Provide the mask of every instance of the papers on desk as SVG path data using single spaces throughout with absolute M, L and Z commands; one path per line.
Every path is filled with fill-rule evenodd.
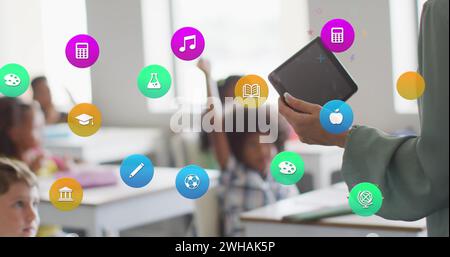
M 348 204 L 345 204 L 345 205 L 323 208 L 316 210 L 301 213 L 292 215 L 285 216 L 281 219 L 284 221 L 295 222 L 302 222 L 313 221 L 318 220 L 324 218 L 336 217 L 341 216 L 348 215 L 352 214 L 352 211 Z
M 69 171 L 55 173 L 56 178 L 60 178 L 65 177 L 73 178 L 79 182 L 84 189 L 98 187 L 109 186 L 117 184 L 118 178 L 116 174 L 114 169 L 108 167 L 96 166 L 89 167 L 81 167 L 73 169 Z
M 258 219 L 265 220 L 265 219 L 270 220 L 275 219 L 281 221 L 285 217 L 302 213 L 314 212 L 328 208 L 334 208 L 338 206 L 348 205 L 347 195 L 348 191 L 344 185 L 338 184 L 326 189 L 313 191 L 290 198 L 279 201 L 275 204 L 266 206 L 253 210 L 247 212 L 241 215 L 242 218 L 258 216 Z

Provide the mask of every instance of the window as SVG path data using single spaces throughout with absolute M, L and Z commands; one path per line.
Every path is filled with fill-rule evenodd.
M 281 5 L 279 0 L 256 0 L 242 1 L 238 0 L 220 1 L 199 0 L 193 1 L 173 0 L 173 16 L 174 30 L 186 26 L 195 26 L 204 34 L 206 46 L 203 56 L 209 59 L 212 64 L 212 77 L 216 80 L 232 75 L 256 74 L 266 79 L 268 74 L 277 65 L 281 63 L 282 53 L 281 31 L 280 27 Z M 175 61 L 177 76 L 176 80 L 178 96 L 193 104 L 201 104 L 206 102 L 206 89 L 203 75 L 196 67 L 194 62 Z M 269 101 L 276 99 L 276 94 L 272 93 L 269 97 Z
M 392 54 L 393 88 L 395 109 L 398 113 L 405 114 L 416 114 L 418 110 L 417 102 L 404 99 L 397 93 L 396 84 L 398 77 L 405 72 L 410 71 L 417 71 L 418 67 L 418 53 L 417 49 L 418 41 L 418 30 L 420 18 L 421 5 L 426 1 L 422 0 L 394 1 L 389 1 L 390 6 L 391 28 Z
M 78 102 L 91 102 L 91 91 L 90 70 L 74 68 L 67 60 L 65 56 L 65 46 L 69 39 L 74 35 L 87 32 L 86 10 L 85 0 L 64 1 L 56 0 L 28 1 L 10 1 L 0 1 L 0 35 L 11 35 L 0 43 L 0 65 L 11 62 L 23 65 L 29 71 L 31 78 L 45 74 L 48 78 L 54 103 L 62 110 L 68 110 L 72 105 L 68 92 Z M 21 13 L 20 18 L 16 17 L 16 13 Z
M 176 107 L 174 100 L 176 95 L 176 88 L 175 75 L 173 61 L 174 60 L 170 46 L 170 42 L 172 33 L 171 24 L 171 20 L 170 1 L 166 0 L 152 0 L 154 1 L 141 0 L 142 16 L 142 22 L 144 49 L 144 56 L 145 66 L 153 64 L 158 64 L 164 66 L 169 71 L 172 76 L 172 83 L 171 88 L 165 96 L 157 99 L 148 99 L 147 102 L 148 109 L 150 113 L 162 113 L 174 111 Z
M 87 33 L 87 24 L 85 0 L 66 1 L 52 0 L 44 0 L 41 2 L 42 22 L 42 32 L 43 38 L 45 75 L 48 77 L 54 103 L 60 108 L 68 111 L 73 106 L 70 97 L 71 95 L 77 103 L 84 102 L 92 101 L 90 68 L 82 69 L 73 67 L 67 60 L 65 54 L 65 46 L 72 36 L 83 33 Z
M 174 102 L 175 96 L 179 103 L 193 105 L 206 104 L 206 84 L 202 72 L 196 68 L 196 61 L 183 61 L 176 58 L 169 47 L 172 34 L 181 27 L 190 26 L 198 28 L 205 38 L 206 44 L 202 57 L 209 59 L 212 65 L 212 78 L 218 80 L 233 75 L 256 74 L 267 80 L 267 75 L 278 65 L 309 41 L 307 31 L 309 27 L 307 1 L 251 0 L 242 1 L 238 0 L 219 1 L 201 0 L 186 1 L 182 0 L 155 0 L 150 4 L 146 1 L 141 1 L 143 8 L 144 41 L 146 58 L 146 65 L 157 63 L 164 65 L 173 76 L 172 88 L 164 98 L 148 100 L 149 112 L 167 112 L 173 110 L 169 107 L 175 107 Z M 277 92 L 271 87 L 268 102 L 276 103 Z

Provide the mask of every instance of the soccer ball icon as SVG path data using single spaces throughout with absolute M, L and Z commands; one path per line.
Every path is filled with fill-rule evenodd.
M 187 188 L 192 190 L 198 188 L 198 187 L 200 183 L 200 179 L 197 175 L 193 174 L 190 174 L 186 176 L 184 180 L 185 185 Z

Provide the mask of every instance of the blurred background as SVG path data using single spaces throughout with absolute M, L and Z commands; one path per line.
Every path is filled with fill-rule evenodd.
M 330 19 L 343 18 L 352 23 L 355 30 L 355 43 L 347 52 L 335 54 L 357 83 L 359 90 L 349 101 L 355 116 L 355 123 L 376 127 L 393 134 L 414 134 L 420 131 L 416 103 L 404 100 L 395 91 L 395 81 L 402 72 L 417 70 L 417 47 L 419 19 L 423 0 L 245 0 L 189 0 L 73 0 L 69 1 L 49 0 L 0 0 L 0 66 L 10 63 L 18 63 L 24 66 L 32 77 L 46 75 L 55 108 L 66 113 L 77 103 L 89 102 L 94 104 L 101 110 L 103 123 L 99 132 L 88 139 L 77 137 L 69 131 L 66 124 L 47 125 L 43 134 L 43 147 L 54 155 L 74 158 L 85 164 L 117 166 L 128 155 L 138 153 L 149 155 L 156 166 L 167 167 L 169 173 L 192 162 L 208 169 L 218 168 L 202 158 L 199 132 L 174 133 L 169 129 L 170 119 L 179 103 L 197 107 L 206 104 L 206 85 L 204 77 L 194 61 L 188 62 L 177 59 L 170 49 L 171 36 L 179 27 L 194 26 L 205 36 L 206 46 L 202 56 L 212 62 L 212 79 L 219 80 L 233 74 L 257 74 L 264 78 L 275 68 L 320 34 L 321 27 Z M 205 202 L 184 201 L 180 196 L 168 192 L 157 197 L 150 210 L 136 208 L 136 212 L 149 211 L 145 216 L 132 221 L 108 219 L 109 206 L 124 200 L 122 196 L 99 199 L 95 193 L 84 195 L 91 198 L 88 205 L 75 211 L 70 215 L 59 213 L 44 203 L 40 208 L 42 221 L 58 224 L 79 235 L 161 236 L 218 235 L 213 227 L 218 225 L 214 211 L 204 211 L 217 204 L 213 197 Z M 285 148 L 299 153 L 304 157 L 307 170 L 298 187 L 301 193 L 327 188 L 341 181 L 339 170 L 342 153 L 341 149 L 306 146 L 300 143 L 292 134 Z M 172 75 L 173 83 L 169 93 L 160 99 L 149 99 L 142 96 L 137 89 L 137 77 L 141 68 L 151 64 L 164 65 Z M 67 41 L 76 34 L 88 34 L 94 37 L 100 45 L 100 58 L 91 68 L 82 69 L 74 68 L 67 60 L 64 52 Z M 127 194 L 128 200 L 116 210 L 128 209 L 141 194 Z M 268 104 L 276 104 L 278 94 L 270 87 Z M 102 196 L 113 192 L 103 188 Z M 177 209 L 173 205 L 186 205 L 186 208 Z M 102 218 L 93 218 L 93 211 Z

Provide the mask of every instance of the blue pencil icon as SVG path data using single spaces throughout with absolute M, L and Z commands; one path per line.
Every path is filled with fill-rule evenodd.
M 129 178 L 131 178 L 135 176 L 144 166 L 143 162 L 142 164 L 141 162 L 140 165 L 133 170 L 129 176 Z

